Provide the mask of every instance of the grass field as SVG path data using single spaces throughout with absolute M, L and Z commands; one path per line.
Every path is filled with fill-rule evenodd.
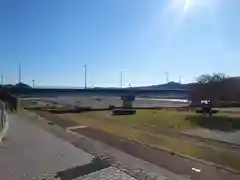
M 217 163 L 240 171 L 240 155 L 239 150 L 233 149 L 225 145 L 217 145 L 200 141 L 182 138 L 177 134 L 190 129 L 201 127 L 212 129 L 217 129 L 227 131 L 232 131 L 240 129 L 240 118 L 220 114 L 213 117 L 206 117 L 189 112 L 181 112 L 173 110 L 138 110 L 136 115 L 124 116 L 112 116 L 109 111 L 86 112 L 77 114 L 59 114 L 59 116 L 75 121 L 82 125 L 84 125 L 98 129 L 123 137 L 143 142 L 144 143 L 155 147 L 164 148 L 179 153 Z

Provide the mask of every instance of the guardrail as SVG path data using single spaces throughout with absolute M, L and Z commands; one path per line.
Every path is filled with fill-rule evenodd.
M 0 102 L 0 142 L 1 142 L 3 138 L 6 134 L 7 131 L 9 127 L 9 123 L 8 123 L 6 110 L 5 105 L 1 100 Z

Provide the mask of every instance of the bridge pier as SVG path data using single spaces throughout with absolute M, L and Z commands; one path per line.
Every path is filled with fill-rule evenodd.
M 122 108 L 127 109 L 131 109 L 132 108 L 132 104 L 135 99 L 135 96 L 133 95 L 123 95 L 121 96 L 122 104 Z

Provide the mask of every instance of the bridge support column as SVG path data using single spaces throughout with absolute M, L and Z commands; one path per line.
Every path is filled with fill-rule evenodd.
M 127 109 L 131 109 L 132 108 L 132 104 L 135 99 L 135 96 L 133 95 L 123 95 L 122 97 L 121 95 L 122 104 L 122 108 Z

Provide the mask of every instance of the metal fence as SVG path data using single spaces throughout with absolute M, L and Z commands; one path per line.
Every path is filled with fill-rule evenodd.
M 0 103 L 0 142 L 4 136 L 5 136 L 7 131 L 9 127 L 9 125 L 7 119 L 7 115 L 5 105 L 1 100 Z

